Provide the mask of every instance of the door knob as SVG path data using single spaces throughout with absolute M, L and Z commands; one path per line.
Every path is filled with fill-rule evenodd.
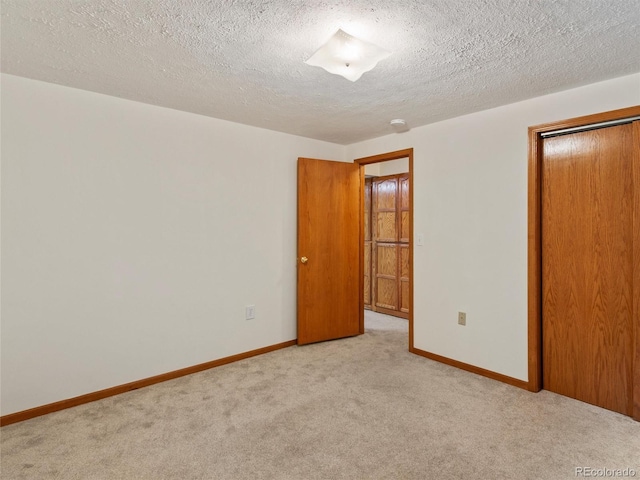
M 304 257 L 301 257 L 300 261 L 302 262 L 300 263 L 306 264 L 308 262 L 308 258 L 303 256 Z

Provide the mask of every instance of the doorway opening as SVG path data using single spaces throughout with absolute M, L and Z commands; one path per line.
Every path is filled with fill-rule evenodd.
M 385 324 L 392 328 L 407 328 L 409 351 L 413 346 L 413 149 L 407 149 L 354 160 L 360 166 L 361 186 L 361 206 L 360 235 L 361 254 L 360 263 L 360 276 L 363 280 L 363 287 L 361 291 L 361 323 L 363 333 L 365 321 L 373 325 Z

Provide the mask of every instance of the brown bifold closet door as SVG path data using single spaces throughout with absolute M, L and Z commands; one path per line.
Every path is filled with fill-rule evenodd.
M 628 415 L 633 413 L 633 387 L 634 331 L 638 312 L 634 312 L 634 273 L 638 260 L 634 255 L 634 243 L 640 240 L 634 233 L 634 219 L 640 206 L 634 202 L 634 189 L 638 189 L 637 144 L 638 138 L 634 139 L 634 123 L 620 125 L 545 138 L 543 144 L 542 187 L 542 314 L 543 388 L 551 391 Z
M 298 345 L 362 334 L 361 319 L 361 296 L 363 281 L 360 275 L 360 197 L 361 181 L 359 164 L 301 158 L 298 161 L 298 257 L 297 280 L 297 307 Z

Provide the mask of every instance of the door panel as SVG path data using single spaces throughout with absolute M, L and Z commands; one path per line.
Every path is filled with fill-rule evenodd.
M 371 225 L 371 216 L 372 194 L 372 182 L 371 178 L 367 178 L 365 181 L 364 212 L 364 238 L 365 242 L 372 240 Z
M 409 311 L 409 270 L 410 266 L 409 259 L 409 247 L 406 243 L 399 247 L 400 253 L 400 301 L 399 303 L 401 312 L 408 313 Z
M 399 179 L 400 189 L 400 237 L 399 242 L 409 243 L 409 180 L 408 175 Z
M 398 183 L 397 178 L 393 178 L 385 180 L 373 182 L 373 213 L 375 221 L 374 240 L 380 242 L 398 242 L 397 203 Z
M 375 306 L 393 310 L 398 310 L 398 246 L 395 244 L 389 244 L 377 243 L 375 248 L 376 254 L 376 263 L 375 284 L 376 292 L 375 297 L 376 299 Z
M 365 308 L 370 308 L 372 303 L 371 292 L 371 285 L 372 281 L 371 274 L 371 242 L 365 242 L 364 249 L 364 304 Z
M 358 164 L 312 159 L 298 158 L 298 271 L 297 282 L 298 344 L 304 344 L 356 335 L 360 333 L 360 301 L 363 283 L 358 266 L 360 261 L 360 173 Z M 302 257 L 306 257 L 306 263 L 302 263 Z
M 387 210 L 395 212 L 397 202 L 396 197 L 398 188 L 397 187 L 398 183 L 396 177 L 382 181 L 377 181 L 375 188 L 375 197 L 376 195 L 375 206 L 376 210 L 381 211 Z
M 545 389 L 629 415 L 632 410 L 633 320 L 632 274 L 633 230 L 633 126 L 629 124 L 543 139 L 542 199 L 542 247 L 543 385 Z
M 372 181 L 370 178 L 365 179 L 364 206 L 364 307 L 371 310 L 372 304 L 372 276 L 371 272 L 372 268 L 372 235 L 371 231 L 372 199 Z
M 396 212 L 390 212 L 384 211 L 382 212 L 377 212 L 376 216 L 377 218 L 377 231 L 379 235 L 378 240 L 382 242 L 393 242 L 397 239 L 396 216 Z
M 408 243 L 409 239 L 409 211 L 402 211 L 400 218 L 401 223 L 400 234 L 400 242 Z

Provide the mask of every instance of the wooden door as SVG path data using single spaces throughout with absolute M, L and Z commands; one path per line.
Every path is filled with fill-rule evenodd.
M 372 268 L 372 277 L 373 281 L 372 292 L 372 310 L 408 319 L 409 305 L 409 181 L 408 175 L 402 174 L 376 178 L 372 183 L 372 222 L 373 234 L 372 251 L 373 255 Z
M 298 248 L 297 305 L 298 345 L 357 335 L 364 332 L 361 320 L 361 295 L 363 282 L 360 273 L 360 195 L 361 181 L 359 164 L 300 158 L 298 162 Z
M 542 196 L 542 302 L 543 387 L 548 390 L 631 416 L 633 406 L 634 315 L 633 310 L 633 254 L 634 242 L 633 227 L 634 203 L 634 192 L 633 167 L 634 157 L 633 124 L 611 127 L 543 139 Z

